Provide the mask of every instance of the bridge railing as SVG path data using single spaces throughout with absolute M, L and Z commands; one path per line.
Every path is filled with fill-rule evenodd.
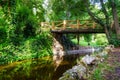
M 91 20 L 64 20 L 62 21 L 55 21 L 50 23 L 48 22 L 43 22 L 42 21 L 41 26 L 45 27 L 45 26 L 50 28 L 52 30 L 59 30 L 72 29 L 97 29 L 98 27 L 98 29 L 102 27 L 93 21 Z

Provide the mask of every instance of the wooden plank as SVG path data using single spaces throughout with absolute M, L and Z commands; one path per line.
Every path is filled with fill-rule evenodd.
M 55 28 L 55 25 L 53 21 L 52 23 L 52 30 L 56 29 Z
M 77 21 L 77 27 L 79 30 L 79 28 L 80 23 L 78 19 Z
M 77 24 L 71 24 L 69 25 L 71 29 L 72 27 L 73 29 L 77 27 Z
M 62 28 L 63 23 L 60 23 L 54 26 L 57 27 L 61 26 Z
M 63 30 L 66 29 L 67 24 L 67 20 L 64 20 L 63 23 L 63 29 L 62 27 Z

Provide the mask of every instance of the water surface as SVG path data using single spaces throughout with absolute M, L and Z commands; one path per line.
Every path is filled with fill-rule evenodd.
M 74 64 L 73 59 L 71 63 L 71 59 L 62 61 L 61 60 L 57 60 L 56 62 L 53 61 L 51 57 L 47 57 L 43 58 L 34 60 L 29 60 L 17 62 L 15 62 L 11 64 L 3 66 L 0 66 L 0 80 L 58 80 L 59 76 L 60 78 L 64 72 L 68 69 L 72 67 L 75 63 Z

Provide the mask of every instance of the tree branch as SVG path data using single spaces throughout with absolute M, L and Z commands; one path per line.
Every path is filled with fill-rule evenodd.
M 87 9 L 88 13 L 95 22 L 99 24 L 103 27 L 105 27 L 105 25 L 99 17 L 95 16 L 96 15 L 92 12 L 91 11 L 89 8 L 89 5 L 87 0 L 84 1 L 86 1 L 85 4 L 85 5 Z
M 102 8 L 102 12 L 104 13 L 106 20 L 106 27 L 110 26 L 109 25 L 109 17 L 107 11 L 103 2 L 103 0 L 100 0 L 100 1 Z

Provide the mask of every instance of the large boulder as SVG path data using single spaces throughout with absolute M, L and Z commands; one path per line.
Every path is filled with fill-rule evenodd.
M 58 79 L 60 80 L 79 80 L 83 79 L 83 76 L 86 76 L 87 72 L 86 66 L 85 68 L 83 65 L 78 65 L 76 66 L 75 66 L 71 69 L 67 70 L 64 74 L 63 72 L 63 76 Z
M 87 55 L 85 56 L 81 59 L 81 63 L 82 62 L 87 65 L 89 65 L 93 63 L 96 59 L 96 58 L 97 57 L 93 56 L 89 55 L 91 56 Z

